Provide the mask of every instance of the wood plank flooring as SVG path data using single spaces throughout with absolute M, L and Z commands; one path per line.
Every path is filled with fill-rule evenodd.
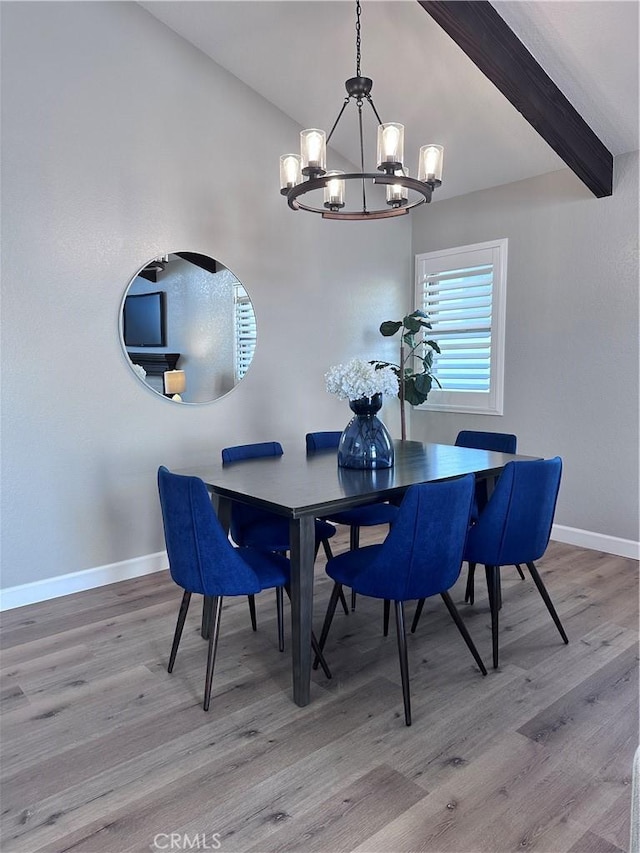
M 278 653 L 273 592 L 257 597 L 258 631 L 252 633 L 246 599 L 226 599 L 210 712 L 201 710 L 207 645 L 199 635 L 200 600 L 194 598 L 173 675 L 165 671 L 181 595 L 166 572 L 3 613 L 0 689 L 1 731 L 2 853 L 126 853 L 130 851 L 205 849 L 233 853 L 311 853 L 497 853 L 526 850 L 544 853 L 617 853 L 628 849 L 632 758 L 638 743 L 638 569 L 634 561 L 552 542 L 539 567 L 571 641 L 564 646 L 530 578 L 521 582 L 514 568 L 504 568 L 500 635 L 501 668 L 482 677 L 439 598 L 427 600 L 416 634 L 408 636 L 414 725 L 405 727 L 393 616 L 389 638 L 382 637 L 382 602 L 359 597 L 356 611 L 346 616 L 338 609 L 325 651 L 334 679 L 313 672 L 311 705 L 299 709 L 291 700 L 289 655 Z M 483 571 L 477 573 L 475 605 L 463 605 L 466 566 L 452 594 L 488 667 L 491 659 L 490 619 Z M 320 558 L 316 566 L 315 623 L 318 634 L 331 587 Z M 333 539 L 336 554 L 349 546 L 345 530 Z M 382 534 L 363 530 L 363 544 L 379 540 Z

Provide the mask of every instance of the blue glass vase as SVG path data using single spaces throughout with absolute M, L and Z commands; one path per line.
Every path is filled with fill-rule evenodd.
M 345 468 L 364 469 L 391 468 L 394 462 L 394 451 L 391 437 L 386 427 L 379 419 L 376 414 L 382 406 L 382 393 L 348 402 L 354 415 L 342 434 L 338 448 L 338 465 Z

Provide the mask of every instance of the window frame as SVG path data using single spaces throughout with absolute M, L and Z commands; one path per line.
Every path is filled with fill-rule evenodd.
M 491 318 L 490 336 L 491 344 L 490 367 L 490 387 L 489 392 L 440 389 L 435 381 L 426 402 L 415 408 L 425 410 L 494 415 L 503 415 L 504 393 L 504 364 L 506 321 L 506 299 L 508 238 L 499 238 L 494 240 L 419 254 L 415 255 L 415 273 L 414 300 L 416 307 L 428 313 L 428 309 L 424 302 L 424 278 L 430 273 L 440 274 L 449 270 L 466 269 L 488 263 L 487 257 L 492 265 Z M 427 335 L 439 344 L 437 326 L 432 330 Z M 433 364 L 437 364 L 437 353 Z M 425 266 L 429 266 L 428 271 L 423 270 Z

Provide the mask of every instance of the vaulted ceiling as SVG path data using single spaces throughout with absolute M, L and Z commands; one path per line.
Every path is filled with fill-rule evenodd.
M 564 168 L 565 163 L 416 0 L 362 0 L 362 73 L 374 79 L 373 97 L 382 121 L 401 121 L 406 127 L 405 160 L 414 175 L 419 145 L 437 141 L 445 146 L 445 170 L 438 200 Z M 355 3 L 348 0 L 230 0 L 161 2 L 142 2 L 142 6 L 301 125 L 331 128 L 344 100 L 344 81 L 355 74 Z M 639 149 L 638 37 L 639 7 L 637 0 L 536 0 L 497 0 L 492 5 L 613 155 Z M 332 146 L 353 163 L 360 162 L 354 120 L 345 116 L 332 139 Z M 375 158 L 375 121 L 365 126 L 366 144 Z M 297 150 L 298 140 L 292 138 L 290 150 Z

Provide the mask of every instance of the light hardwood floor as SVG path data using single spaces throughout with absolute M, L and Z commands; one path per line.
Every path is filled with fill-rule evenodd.
M 258 596 L 258 632 L 252 633 L 246 599 L 226 599 L 210 712 L 201 710 L 207 644 L 199 636 L 200 601 L 194 598 L 173 675 L 165 670 L 181 594 L 166 572 L 7 612 L 2 619 L 2 853 L 75 851 L 85 853 L 218 848 L 223 853 L 290 851 L 355 851 L 365 853 L 543 851 L 547 853 L 614 853 L 628 846 L 632 757 L 638 742 L 638 575 L 636 562 L 552 542 L 539 568 L 571 641 L 564 646 L 530 578 L 521 582 L 514 568 L 504 568 L 500 669 L 482 678 L 440 599 L 428 599 L 417 633 L 408 637 L 414 725 L 405 728 L 394 630 L 382 637 L 382 603 L 359 597 L 356 613 L 346 616 L 338 609 L 325 651 L 334 679 L 313 672 L 312 704 L 300 709 L 291 700 L 289 655 L 278 653 L 273 592 Z M 490 624 L 483 571 L 477 574 L 475 606 L 463 605 L 466 566 L 452 594 L 488 667 L 491 659 Z M 318 560 L 315 626 L 319 632 L 331 586 Z M 348 547 L 345 534 L 334 538 L 336 553 Z M 363 544 L 376 538 L 363 530 Z

